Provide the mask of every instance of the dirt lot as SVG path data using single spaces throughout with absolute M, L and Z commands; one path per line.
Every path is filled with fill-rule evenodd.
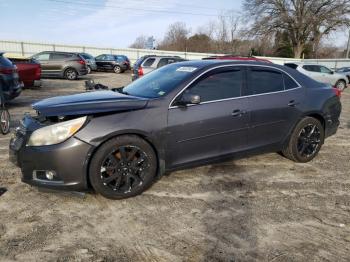
M 308 164 L 296 164 L 276 154 L 267 154 L 244 159 L 177 172 L 163 178 L 141 196 L 121 201 L 111 201 L 94 194 L 52 193 L 40 192 L 36 189 L 20 182 L 20 170 L 8 162 L 8 146 L 10 135 L 0 137 L 0 186 L 5 186 L 8 190 L 0 199 L 0 261 L 182 261 L 350 261 L 350 89 L 342 96 L 343 108 L 340 128 L 336 136 L 329 138 L 317 158 Z M 83 81 L 45 80 L 40 90 L 25 90 L 21 96 L 10 104 L 10 111 L 17 121 L 24 112 L 30 111 L 30 105 L 33 101 L 46 97 L 83 91 Z M 130 74 L 119 75 L 103 73 L 89 75 L 100 83 L 119 86 L 130 81 Z

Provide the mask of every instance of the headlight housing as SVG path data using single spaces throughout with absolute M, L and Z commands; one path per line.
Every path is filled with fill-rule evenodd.
M 87 117 L 85 116 L 79 118 L 59 123 L 41 128 L 34 131 L 31 135 L 27 144 L 27 146 L 37 146 L 52 145 L 60 143 L 66 140 L 75 134 L 83 126 L 86 121 Z

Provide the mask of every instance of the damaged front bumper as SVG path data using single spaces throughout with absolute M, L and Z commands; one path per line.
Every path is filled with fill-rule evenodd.
M 93 150 L 93 146 L 74 137 L 74 136 L 59 144 L 43 146 L 26 146 L 32 132 L 43 126 L 38 120 L 28 115 L 26 115 L 22 121 L 20 126 L 16 129 L 13 137 L 10 142 L 10 146 L 9 153 L 11 162 L 20 167 L 22 172 L 22 181 L 27 184 L 54 189 L 71 190 L 83 191 L 88 189 L 88 182 L 87 178 L 88 162 L 91 154 Z

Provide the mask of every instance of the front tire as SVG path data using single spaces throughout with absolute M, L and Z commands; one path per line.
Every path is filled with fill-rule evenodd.
M 87 74 L 90 74 L 92 70 L 90 66 L 87 66 Z
M 282 154 L 287 158 L 295 162 L 299 162 L 303 163 L 311 161 L 318 153 L 322 146 L 324 142 L 325 135 L 324 128 L 320 121 L 312 117 L 305 117 L 297 124 L 291 135 L 288 143 L 285 149 L 282 150 Z
M 336 86 L 336 88 L 340 91 L 344 91 L 344 90 L 346 87 L 346 82 L 343 80 L 338 80 L 335 86 Z
M 89 172 L 89 176 L 91 184 L 95 191 L 107 198 L 112 199 L 121 199 L 131 197 L 140 194 L 150 187 L 156 178 L 157 166 L 157 160 L 156 155 L 153 149 L 146 141 L 135 135 L 124 135 L 112 139 L 103 144 L 94 155 L 91 161 Z
M 78 78 L 78 74 L 76 70 L 72 68 L 68 68 L 67 70 L 66 68 L 64 75 L 67 80 L 76 80 Z

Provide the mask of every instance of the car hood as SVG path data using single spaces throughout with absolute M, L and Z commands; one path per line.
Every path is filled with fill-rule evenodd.
M 61 96 L 45 99 L 34 104 L 33 103 L 33 108 L 43 116 L 58 116 L 81 115 L 85 115 L 98 113 L 115 112 L 133 110 L 142 109 L 147 105 L 148 99 L 126 95 L 117 92 L 109 91 L 96 91 L 92 92 L 88 92 L 79 94 L 65 96 Z

